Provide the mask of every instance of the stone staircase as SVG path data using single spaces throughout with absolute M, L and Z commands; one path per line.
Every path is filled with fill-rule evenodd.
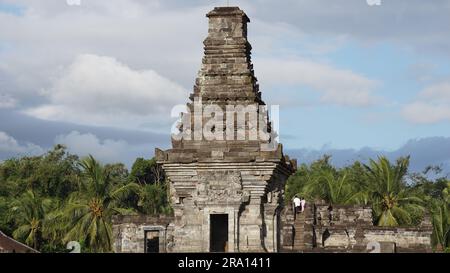
M 294 237 L 293 248 L 294 251 L 304 251 L 305 249 L 305 235 L 305 212 L 298 214 L 294 222 L 294 229 L 295 233 Z
M 284 234 L 282 238 L 282 252 L 310 252 L 316 247 L 315 226 L 315 221 L 314 217 L 315 213 L 315 206 L 309 206 L 308 203 L 303 213 L 299 213 L 294 219 L 294 213 L 292 208 L 285 208 L 284 213 L 285 222 L 283 224 L 283 232 Z

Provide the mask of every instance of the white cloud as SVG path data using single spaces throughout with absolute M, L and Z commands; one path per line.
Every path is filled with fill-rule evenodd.
M 403 117 L 413 123 L 424 123 L 422 124 L 435 123 L 445 121 L 450 121 L 450 82 L 441 82 L 427 87 L 419 93 L 417 100 L 403 107 L 402 112 Z
M 109 139 L 101 140 L 93 134 L 88 133 L 86 134 L 82 134 L 76 131 L 74 131 L 66 135 L 60 135 L 55 138 L 55 144 L 61 144 L 65 145 L 70 153 L 76 154 L 82 157 L 87 156 L 90 154 L 101 161 L 106 163 L 123 162 L 125 158 L 130 151 L 130 145 L 126 141 L 120 140 L 115 140 Z
M 0 94 L 0 109 L 13 108 L 16 106 L 17 101 L 9 95 L 7 94 Z
M 377 85 L 377 81 L 369 79 L 350 70 L 339 69 L 327 64 L 320 63 L 309 60 L 295 59 L 290 60 L 284 59 L 261 59 L 256 61 L 258 68 L 258 74 L 261 79 L 261 83 L 266 84 L 281 85 L 285 84 L 292 85 L 299 85 L 300 91 L 302 85 L 309 87 L 319 92 L 323 103 L 347 106 L 365 106 L 375 104 L 379 99 L 372 94 L 374 89 Z
M 137 70 L 143 70 L 150 67 L 160 75 L 175 81 L 190 89 L 201 61 L 202 46 L 201 41 L 206 37 L 207 29 L 205 14 L 214 7 L 202 1 L 166 1 L 118 0 L 113 3 L 105 0 L 85 1 L 79 6 L 69 6 L 63 1 L 28 1 L 21 0 L 12 2 L 27 7 L 24 16 L 0 15 L 0 30 L 7 44 L 17 45 L 14 50 L 5 54 L 4 65 L 0 64 L 0 73 L 2 69 L 23 89 L 30 90 L 30 96 L 36 96 L 36 89 L 51 89 L 54 82 L 48 80 L 53 74 L 55 68 L 62 65 L 68 66 L 78 54 L 87 52 L 98 55 L 112 56 Z M 297 6 L 295 12 L 307 13 L 301 18 L 308 18 L 308 22 L 301 25 L 292 14 L 293 10 L 286 5 L 278 14 L 287 16 L 282 18 L 272 13 L 275 3 L 267 3 L 241 3 L 243 8 L 253 20 L 249 27 L 250 40 L 261 55 L 277 56 L 276 64 L 287 63 L 278 57 L 281 51 L 296 55 L 314 51 L 313 55 L 331 51 L 347 40 L 347 33 L 317 37 L 310 40 L 315 28 L 322 28 L 324 23 L 315 16 L 311 26 L 310 14 L 315 12 L 321 15 L 326 4 L 319 5 L 314 1 L 304 1 L 300 7 L 298 3 L 290 3 Z M 311 61 L 301 61 L 292 66 L 308 73 L 308 75 L 290 74 L 291 79 L 299 78 L 302 83 L 320 91 L 324 102 L 345 105 L 367 105 L 373 103 L 375 99 L 370 95 L 374 82 L 350 71 L 345 71 Z M 54 103 L 34 109 L 33 115 L 49 118 L 57 116 L 61 119 L 75 116 L 78 112 L 72 113 L 58 103 Z M 327 9 L 330 14 L 321 16 L 339 17 L 342 24 L 341 16 L 351 15 L 355 11 L 346 8 L 348 4 L 342 4 Z M 256 73 L 264 84 L 266 75 L 264 64 L 258 59 L 254 60 Z M 94 117 L 91 123 L 100 124 L 110 123 L 99 117 Z M 187 99 L 187 93 L 178 98 L 183 102 Z M 330 80 L 340 80 L 335 87 Z M 366 9 L 366 5 L 353 6 Z M 40 99 L 35 99 L 30 102 L 35 104 Z M 326 79 L 317 79 L 324 75 Z M 53 52 L 49 58 L 48 51 Z
M 432 101 L 437 102 L 442 102 L 446 103 L 450 105 L 450 82 L 442 82 L 444 83 L 440 83 L 433 85 L 432 85 L 424 89 L 422 93 L 420 95 L 421 98 Z
M 68 6 L 64 0 L 29 1 L 25 0 L 4 0 L 3 2 L 26 7 L 22 17 L 0 12 L 0 32 L 3 49 L 0 53 L 0 76 L 5 75 L 10 85 L 7 90 L 14 90 L 14 97 L 21 107 L 33 105 L 34 115 L 51 119 L 75 121 L 80 123 L 137 126 L 145 116 L 134 111 L 126 114 L 129 121 L 117 120 L 113 113 L 89 114 L 82 109 L 70 107 L 48 94 L 49 103 L 44 105 L 36 90 L 52 90 L 58 80 L 50 80 L 56 67 L 70 65 L 76 56 L 87 52 L 97 55 L 111 56 L 130 66 L 134 72 L 144 71 L 150 68 L 160 75 L 190 88 L 201 60 L 202 43 L 207 31 L 205 14 L 214 6 L 204 1 L 117 0 L 112 3 L 108 0 L 85 1 L 79 6 Z M 348 39 L 361 41 L 368 46 L 381 42 L 393 42 L 418 49 L 422 52 L 450 52 L 450 41 L 443 25 L 448 25 L 450 4 L 415 0 L 393 1 L 376 8 L 370 7 L 364 1 L 356 0 L 330 4 L 324 0 L 288 0 L 281 6 L 275 1 L 260 0 L 240 3 L 252 20 L 249 29 L 250 41 L 259 55 L 272 57 L 270 64 L 283 65 L 298 70 L 289 70 L 282 67 L 267 67 L 259 57 L 255 59 L 255 70 L 262 83 L 277 82 L 277 77 L 297 85 L 304 85 L 317 90 L 323 102 L 342 105 L 362 106 L 372 104 L 377 101 L 372 94 L 375 82 L 360 74 L 314 61 L 279 59 L 280 47 L 293 55 L 304 55 L 305 51 L 315 50 L 317 54 L 331 52 Z M 153 119 L 145 121 L 154 125 L 155 114 L 148 114 Z M 184 102 L 188 94 L 183 94 L 180 98 Z M 284 76 L 279 70 L 287 70 Z M 140 106 L 137 110 L 145 111 Z
M 165 10 L 158 7 L 160 1 L 144 1 L 118 0 L 113 3 L 107 0 L 83 1 L 81 6 L 69 6 L 63 1 L 19 1 L 26 9 L 23 16 L 16 16 L 0 13 L 0 31 L 3 43 L 10 46 L 10 50 L 0 53 L 2 59 L 0 70 L 17 79 L 16 84 L 33 94 L 37 88 L 45 87 L 55 68 L 62 65 L 68 65 L 77 55 L 85 53 L 112 56 L 135 68 L 144 69 L 150 67 L 160 74 L 190 86 L 201 59 L 202 41 L 207 32 L 206 20 L 204 16 L 210 7 L 201 7 Z
M 14 138 L 6 133 L 2 131 L 0 131 L 0 155 L 1 157 L 5 157 L 17 155 L 35 155 L 42 154 L 44 151 L 41 147 L 32 143 L 26 143 L 22 145 Z
M 450 121 L 450 105 L 442 105 L 429 103 L 415 102 L 414 103 L 408 104 L 403 107 L 402 112 L 403 116 L 408 120 L 414 123 L 421 123 L 425 124 L 430 123 L 435 123 L 447 120 Z
M 48 98 L 49 103 L 24 111 L 28 114 L 42 119 L 67 121 L 80 124 L 130 127 L 139 127 L 140 123 L 170 118 L 170 109 L 175 105 L 184 101 L 188 94 L 181 86 L 161 76 L 157 72 L 150 70 L 134 70 L 113 58 L 85 54 L 78 56 L 72 64 L 62 72 L 60 77 L 54 80 L 51 88 L 44 90 L 43 94 Z
M 303 31 L 314 35 L 335 36 L 345 35 L 366 45 L 370 45 L 387 42 L 414 49 L 421 54 L 425 52 L 434 54 L 443 53 L 448 57 L 450 53 L 450 41 L 447 29 L 441 26 L 450 25 L 450 18 L 448 14 L 450 10 L 450 1 L 442 1 L 405 0 L 389 1 L 383 1 L 382 5 L 374 7 L 367 5 L 366 0 L 352 0 L 340 1 L 318 0 L 285 0 L 281 6 L 277 1 L 256 0 L 251 2 L 254 7 L 254 15 L 264 19 L 269 23 L 283 21 Z

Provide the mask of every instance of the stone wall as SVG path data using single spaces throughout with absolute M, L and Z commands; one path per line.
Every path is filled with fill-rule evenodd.
M 371 208 L 366 206 L 349 206 L 335 205 L 331 208 L 323 203 L 309 205 L 301 219 L 293 220 L 292 209 L 285 209 L 282 231 L 283 231 L 282 238 L 285 238 L 282 245 L 282 251 L 321 252 L 431 252 L 431 241 L 432 227 L 427 215 L 420 226 L 410 227 L 379 227 L 373 225 Z M 296 245 L 292 243 L 301 241 L 303 245 Z M 297 236 L 301 236 L 300 240 Z
M 170 224 L 173 222 L 174 218 L 165 216 L 153 217 L 140 215 L 138 216 L 117 216 L 113 217 L 113 231 L 114 243 L 113 248 L 116 253 L 145 253 L 145 237 L 146 231 L 152 232 L 153 237 L 155 231 L 159 232 L 160 242 L 160 252 L 170 252 L 173 244 L 173 232 Z
M 173 217 L 125 216 L 113 218 L 114 251 L 121 253 L 145 253 L 145 231 L 159 232 L 160 242 L 160 252 L 208 252 L 209 215 L 216 213 L 228 213 L 238 220 L 229 219 L 231 244 L 229 252 L 265 251 L 270 252 L 384 252 L 431 252 L 431 240 L 432 228 L 431 224 L 427 219 L 418 227 L 378 227 L 372 225 L 370 208 L 359 206 L 336 206 L 333 211 L 339 212 L 339 220 L 330 223 L 327 219 L 328 206 L 318 205 L 315 210 L 312 204 L 302 217 L 298 216 L 296 222 L 290 208 L 285 208 L 281 213 L 280 219 L 273 218 L 259 219 L 266 226 L 265 230 L 261 230 L 259 225 L 257 230 L 252 230 L 245 226 L 245 220 L 235 214 L 235 208 L 225 207 L 207 207 L 203 213 L 188 214 L 191 218 Z M 277 228 L 280 229 L 279 242 L 269 240 Z M 302 246 L 298 246 L 293 243 L 300 241 L 295 236 L 302 236 Z M 190 220 L 180 224 L 181 219 Z M 250 223 L 255 223 L 253 218 Z M 265 237 L 265 241 L 260 239 Z
M 277 164 L 268 162 L 252 163 L 221 163 L 209 164 L 205 163 L 181 164 L 166 164 L 165 169 L 171 183 L 171 198 L 176 218 L 174 224 L 174 249 L 178 252 L 208 252 L 210 247 L 210 217 L 214 214 L 228 214 L 228 252 L 263 252 L 267 251 L 277 252 L 279 244 L 278 239 L 280 226 L 279 221 L 279 214 L 282 208 L 284 183 L 290 173 L 277 171 Z
M 316 225 L 353 225 L 357 223 L 361 224 L 365 224 L 372 225 L 372 210 L 370 206 L 363 206 L 341 205 L 333 205 L 331 208 L 329 205 L 321 204 L 313 204 L 313 208 L 315 211 Z
M 432 232 L 431 227 L 403 227 L 393 228 L 374 227 L 363 229 L 364 236 L 363 245 L 366 245 L 370 242 L 395 242 L 395 252 L 431 252 L 431 236 Z

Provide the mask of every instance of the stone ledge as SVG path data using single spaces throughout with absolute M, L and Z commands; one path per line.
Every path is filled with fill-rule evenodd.
M 142 215 L 125 215 L 117 216 L 117 215 L 112 217 L 112 221 L 113 225 L 128 224 L 147 224 L 145 223 L 152 224 L 167 224 L 167 225 L 175 219 L 173 216 L 161 215 L 156 216 Z
M 241 16 L 248 22 L 250 22 L 250 20 L 246 14 L 238 7 L 215 7 L 214 10 L 211 11 L 206 15 L 209 19 L 210 17 L 214 17 L 235 16 Z

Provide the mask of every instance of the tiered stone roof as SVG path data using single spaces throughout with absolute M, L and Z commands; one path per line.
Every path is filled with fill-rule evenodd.
M 218 7 L 207 14 L 209 21 L 208 37 L 204 40 L 204 56 L 192 93 L 189 98 L 188 107 L 193 114 L 195 101 L 201 101 L 204 107 L 211 104 L 218 105 L 224 110 L 227 105 L 239 105 L 246 106 L 251 105 L 260 106 L 264 105 L 251 60 L 251 46 L 247 38 L 247 23 L 251 21 L 244 12 L 237 7 Z M 274 161 L 282 161 L 286 167 L 295 168 L 296 162 L 291 162 L 288 157 L 283 155 L 281 144 L 275 144 L 274 149 L 270 150 L 261 149 L 261 145 L 269 141 L 258 139 L 250 139 L 247 132 L 247 140 L 227 140 L 225 136 L 223 140 L 189 140 L 185 139 L 179 140 L 172 140 L 173 149 L 163 152 L 157 148 L 156 155 L 160 162 L 184 162 L 221 161 L 231 162 Z M 264 125 L 273 140 L 276 136 L 276 132 L 272 132 L 271 125 L 267 117 Z M 191 114 L 191 129 L 195 128 L 195 116 Z M 236 135 L 237 128 L 235 119 L 234 131 Z M 227 130 L 224 120 L 223 131 Z M 184 128 L 180 128 L 180 132 L 184 132 Z

